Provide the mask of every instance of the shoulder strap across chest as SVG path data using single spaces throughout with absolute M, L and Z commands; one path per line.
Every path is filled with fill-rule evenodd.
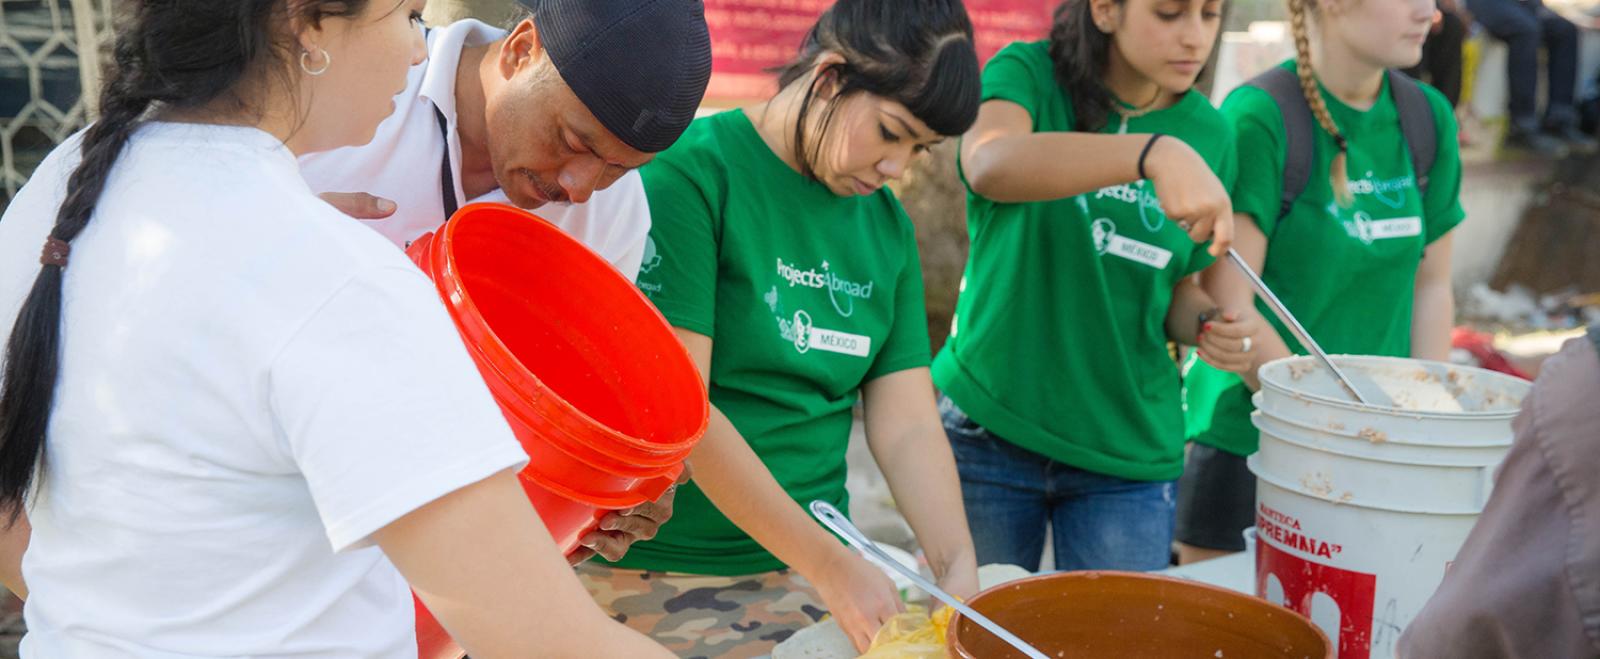
M 1315 154 L 1315 131 L 1319 130 L 1309 105 L 1306 101 L 1296 72 L 1282 67 L 1273 67 L 1245 83 L 1268 93 L 1278 107 L 1283 118 L 1285 151 L 1282 192 L 1280 198 L 1279 219 L 1287 216 L 1295 201 L 1307 188 Z M 1438 144 L 1437 127 L 1430 105 L 1419 83 L 1401 72 L 1391 70 L 1386 73 L 1397 110 L 1402 134 L 1407 143 L 1419 193 L 1426 194 L 1429 181 L 1428 175 L 1436 158 Z

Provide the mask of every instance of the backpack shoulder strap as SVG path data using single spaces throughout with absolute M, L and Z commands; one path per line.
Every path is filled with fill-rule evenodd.
M 1306 188 L 1310 178 L 1314 147 L 1314 120 L 1311 110 L 1304 97 L 1298 76 L 1295 72 L 1275 65 L 1246 83 L 1267 92 L 1277 105 L 1282 115 L 1285 135 L 1285 154 L 1282 191 L 1279 212 L 1279 219 L 1287 216 L 1295 201 Z
M 1436 158 L 1438 147 L 1438 133 L 1434 114 L 1420 83 L 1400 71 L 1390 70 L 1388 74 L 1391 91 L 1398 113 L 1401 130 L 1409 149 L 1417 187 L 1420 194 L 1426 194 L 1431 170 Z

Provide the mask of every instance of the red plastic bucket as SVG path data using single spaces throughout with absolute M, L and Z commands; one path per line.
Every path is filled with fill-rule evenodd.
M 702 377 L 666 321 L 625 276 L 596 254 L 552 224 L 526 211 L 498 204 L 472 204 L 460 209 L 444 227 L 415 241 L 406 252 L 435 283 L 469 351 L 531 462 L 520 474 L 523 487 L 561 551 L 570 553 L 606 513 L 657 499 L 677 480 L 686 458 L 705 431 L 709 409 Z M 421 659 L 460 656 L 460 652 L 418 603 L 418 638 Z

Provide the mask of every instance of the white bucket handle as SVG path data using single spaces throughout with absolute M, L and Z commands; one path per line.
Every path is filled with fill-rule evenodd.
M 1480 494 L 1478 502 L 1480 508 L 1486 507 L 1493 491 L 1498 465 L 1483 466 L 1480 471 L 1481 477 L 1481 481 Z

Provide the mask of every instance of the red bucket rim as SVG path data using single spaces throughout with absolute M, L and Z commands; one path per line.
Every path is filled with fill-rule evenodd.
M 438 277 L 435 285 L 448 297 L 458 297 L 456 304 L 470 313 L 495 351 L 511 357 L 509 364 L 515 375 L 527 378 L 540 384 L 545 394 L 561 409 L 592 425 L 623 446 L 634 451 L 660 455 L 677 456 L 660 466 L 673 464 L 693 449 L 707 429 L 709 420 L 709 402 L 702 396 L 699 401 L 700 419 L 695 430 L 682 439 L 670 442 L 651 441 L 625 433 L 597 420 L 568 401 L 557 392 L 544 385 L 542 380 L 519 360 L 488 323 L 484 321 L 464 284 L 458 281 L 447 291 L 446 277 Z M 435 239 L 429 247 L 442 262 L 444 271 L 452 278 L 461 271 L 452 248 L 456 232 L 463 221 L 478 215 L 511 214 L 538 221 L 536 225 L 554 240 L 566 242 L 586 257 L 602 264 L 627 282 L 626 276 L 553 223 L 527 210 L 499 203 L 479 202 L 461 207 L 444 226 L 434 232 Z M 670 324 L 639 290 L 630 283 L 625 288 L 664 326 L 671 328 Z M 684 363 L 698 374 L 698 370 L 687 350 L 674 335 L 672 344 Z M 590 447 L 614 458 L 635 460 L 640 458 L 636 455 L 617 455 L 600 447 Z M 531 406 L 535 404 L 523 391 L 515 391 L 516 397 Z

